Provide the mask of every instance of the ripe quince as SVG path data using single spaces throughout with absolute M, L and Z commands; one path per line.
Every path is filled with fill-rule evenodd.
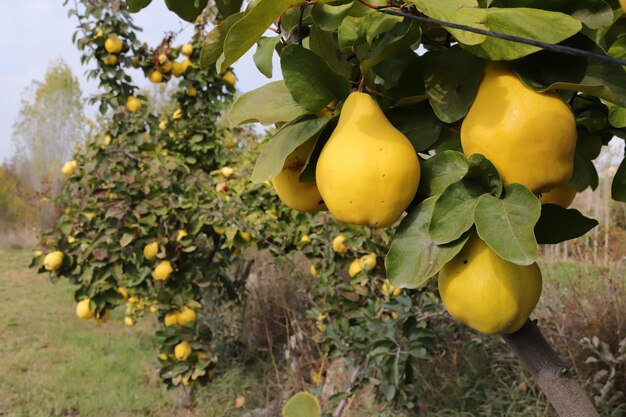
M 154 83 L 159 83 L 163 81 L 163 76 L 161 72 L 157 70 L 155 70 L 151 72 L 149 76 L 150 81 Z
M 182 46 L 181 51 L 183 55 L 190 56 L 193 52 L 193 45 L 189 43 Z
M 174 353 L 175 358 L 179 361 L 184 361 L 188 359 L 192 352 L 192 351 L 191 347 L 187 341 L 183 341 L 175 346 Z
M 77 303 L 76 308 L 76 313 L 79 318 L 84 319 L 89 319 L 93 317 L 95 313 L 91 310 L 90 305 L 91 300 L 89 298 L 85 298 Z
M 156 256 L 158 252 L 159 248 L 158 242 L 157 241 L 153 241 L 145 246 L 143 250 L 143 254 L 145 259 L 149 261 L 153 260 Z
M 222 78 L 223 82 L 232 87 L 234 87 L 236 82 L 236 78 L 232 71 L 225 71 L 227 72 L 223 74 Z
M 347 252 L 347 248 L 343 242 L 347 239 L 346 236 L 340 234 L 333 239 L 332 244 L 333 251 L 340 254 L 344 254 Z
M 367 94 L 353 91 L 344 103 L 337 126 L 321 152 L 316 168 L 316 177 L 320 193 L 332 215 L 338 220 L 346 223 L 367 225 L 380 228 L 389 226 L 396 222 L 413 199 L 417 190 L 420 178 L 420 167 L 417 155 L 410 141 L 389 122 L 374 99 Z
M 164 318 L 164 325 L 167 327 L 176 324 L 178 324 L 178 314 L 180 314 L 176 311 L 172 311 L 172 312 L 167 313 Z
M 141 101 L 137 98 L 133 96 L 129 96 L 127 99 L 126 106 L 128 110 L 132 113 L 136 112 L 140 109 L 142 105 Z
M 52 271 L 59 269 L 62 264 L 64 256 L 63 252 L 59 251 L 55 251 L 46 255 L 43 262 L 45 270 Z
M 305 212 L 311 212 L 325 210 L 325 206 L 315 181 L 311 182 L 300 182 L 299 177 L 310 153 L 315 144 L 315 140 L 309 140 L 295 149 L 285 160 L 282 171 L 272 179 L 272 183 L 281 201 L 289 207 L 295 210 Z
M 156 268 L 153 270 L 152 275 L 153 278 L 158 281 L 166 281 L 169 277 L 173 270 L 172 266 L 170 261 L 166 260 L 158 264 Z
M 107 52 L 111 54 L 115 54 L 119 53 L 122 49 L 123 45 L 121 41 L 118 36 L 119 35 L 113 34 L 107 38 L 104 45 Z
M 540 270 L 536 263 L 526 266 L 517 265 L 505 260 L 498 255 L 482 240 L 474 232 L 461 251 L 439 271 L 439 290 L 444 306 L 453 318 L 485 334 L 514 333 L 524 325 L 539 299 L 542 287 L 542 279 Z
M 180 311 L 177 316 L 177 323 L 182 326 L 183 326 L 196 320 L 196 314 L 194 310 L 186 306 L 180 310 Z
M 461 128 L 461 144 L 465 155 L 482 154 L 494 164 L 504 183 L 519 183 L 525 185 L 535 193 L 545 192 L 567 182 L 572 176 L 577 133 L 575 119 L 569 106 L 555 93 L 540 93 L 528 87 L 512 72 L 506 69 L 502 63 L 491 63 L 487 64 L 485 75 L 479 87 L 475 101 L 470 108 Z
M 540 195 L 540 200 L 541 204 L 556 204 L 566 208 L 570 206 L 576 196 L 576 190 L 569 186 L 570 185 L 564 184 Z
M 349 275 L 351 278 L 355 276 L 361 272 L 363 268 L 360 259 L 356 259 L 351 262 L 351 263 L 349 267 Z

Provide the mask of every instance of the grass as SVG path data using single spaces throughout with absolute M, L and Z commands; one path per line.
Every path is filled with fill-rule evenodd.
M 249 391 L 254 395 L 256 375 L 248 375 L 241 369 L 235 368 L 220 379 L 221 383 L 209 389 L 209 396 L 198 401 L 198 407 L 192 411 L 183 408 L 181 390 L 168 391 L 163 388 L 156 372 L 156 348 L 152 342 L 154 322 L 145 320 L 132 328 L 124 327 L 121 312 L 114 312 L 112 320 L 103 326 L 92 321 L 81 320 L 74 315 L 73 289 L 64 282 L 53 284 L 45 276 L 28 269 L 30 251 L 0 248 L 0 333 L 2 337 L 0 344 L 0 416 L 21 417 L 38 417 L 183 416 L 222 417 L 240 415 L 227 411 L 236 397 Z M 210 409 L 221 411 L 218 415 Z

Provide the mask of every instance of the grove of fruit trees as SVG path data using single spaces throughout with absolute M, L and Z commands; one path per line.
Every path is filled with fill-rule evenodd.
M 70 12 L 80 22 L 74 38 L 90 77 L 99 81 L 99 94 L 90 99 L 99 107 L 99 134 L 88 140 L 62 168 L 66 178 L 58 204 L 64 210 L 55 227 L 43 235 L 33 265 L 75 285 L 76 315 L 104 324 L 114 308 L 126 309 L 125 322 L 130 327 L 145 314 L 158 314 L 160 375 L 168 386 L 205 384 L 227 366 L 239 331 L 227 319 L 229 309 L 245 301 L 251 261 L 241 253 L 250 247 L 268 251 L 278 258 L 299 252 L 308 258 L 315 284 L 308 295 L 308 317 L 314 322 L 325 354 L 349 358 L 355 369 L 354 387 L 374 382 L 377 394 L 398 409 L 416 409 L 413 362 L 427 356 L 436 332 L 424 319 L 438 304 L 434 284 L 450 316 L 483 334 L 503 334 L 561 415 L 598 415 L 571 377 L 546 376 L 543 366 L 556 366 L 551 351 L 529 318 L 541 295 L 542 279 L 537 262 L 539 244 L 553 244 L 584 235 L 598 223 L 567 207 L 577 192 L 598 187 L 599 178 L 592 162 L 613 137 L 626 138 L 626 17 L 617 0 L 583 0 L 576 2 L 513 0 L 311 1 L 257 0 L 243 6 L 241 1 L 164 0 L 169 9 L 194 25 L 193 38 L 182 41 L 174 32 L 154 47 L 139 41 L 130 15 L 148 6 L 152 0 L 103 1 L 81 0 Z M 269 77 L 277 71 L 271 60 L 278 53 L 282 78 L 234 99 L 236 79 L 230 67 L 256 44 L 254 60 L 260 72 Z M 131 74 L 140 74 L 152 82 L 173 84 L 172 103 L 157 113 L 136 86 Z M 277 128 L 264 145 L 248 127 L 222 128 L 219 119 L 224 111 L 233 126 L 256 122 Z M 626 163 L 622 161 L 612 180 L 612 198 L 626 203 Z M 285 416 L 308 416 L 297 407 L 310 407 L 314 397 L 297 394 L 284 409 Z

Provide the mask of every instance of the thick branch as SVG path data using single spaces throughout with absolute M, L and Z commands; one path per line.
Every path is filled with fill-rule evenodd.
M 503 336 L 507 343 L 536 381 L 550 402 L 561 417 L 599 417 L 598 413 L 587 395 L 568 370 L 549 344 L 544 338 L 535 324 L 529 320 L 522 328 L 515 333 Z

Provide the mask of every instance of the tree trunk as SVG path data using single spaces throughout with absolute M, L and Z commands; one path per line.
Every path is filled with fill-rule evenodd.
M 536 325 L 530 319 L 521 329 L 514 333 L 503 336 L 507 343 L 536 381 L 560 417 L 599 417 L 598 412 L 583 389 L 576 381 L 552 348 L 543 337 Z

